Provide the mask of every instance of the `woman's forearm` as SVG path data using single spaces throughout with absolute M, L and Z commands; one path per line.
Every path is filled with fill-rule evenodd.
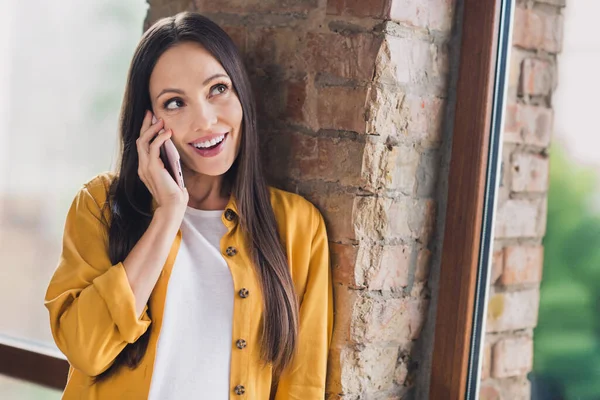
M 124 267 L 132 290 L 134 294 L 136 305 L 136 315 L 140 316 L 150 296 L 168 256 L 174 240 L 180 227 L 182 218 L 178 212 L 159 208 L 155 212 L 152 220 L 148 228 L 123 262 Z

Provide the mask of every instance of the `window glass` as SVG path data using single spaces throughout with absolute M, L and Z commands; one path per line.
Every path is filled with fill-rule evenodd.
M 0 5 L 0 258 L 0 341 L 12 345 L 19 343 L 24 347 L 36 350 L 45 346 L 50 353 L 55 348 L 49 328 L 48 314 L 43 304 L 46 287 L 59 259 L 65 216 L 75 194 L 82 184 L 98 173 L 113 168 L 117 146 L 117 122 L 129 61 L 142 32 L 147 6 L 145 0 L 59 1 L 33 0 L 29 2 L 5 0 Z

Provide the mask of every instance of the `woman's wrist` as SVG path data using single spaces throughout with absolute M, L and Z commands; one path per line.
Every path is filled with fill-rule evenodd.
M 185 212 L 185 208 L 179 207 L 166 207 L 160 206 L 155 210 L 152 222 L 156 225 L 159 225 L 161 229 L 173 230 L 175 233 L 179 230 L 183 216 Z

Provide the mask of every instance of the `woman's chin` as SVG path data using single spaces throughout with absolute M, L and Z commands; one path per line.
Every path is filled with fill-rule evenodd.
M 229 167 L 225 166 L 206 167 L 192 166 L 191 168 L 188 166 L 183 167 L 184 169 L 184 179 L 187 175 L 188 177 L 199 176 L 216 177 L 224 175 L 231 167 L 229 164 Z

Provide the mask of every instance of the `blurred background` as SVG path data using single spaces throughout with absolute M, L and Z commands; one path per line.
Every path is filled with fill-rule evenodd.
M 553 142 L 550 153 L 550 186 L 548 196 L 547 232 L 544 241 L 544 261 L 541 288 L 538 326 L 534 331 L 534 366 L 531 374 L 533 399 L 574 399 L 585 400 L 600 399 L 600 158 L 600 129 L 598 121 L 600 103 L 597 99 L 600 89 L 600 39 L 589 30 L 595 25 L 594 17 L 600 13 L 600 3 L 593 0 L 568 0 L 564 13 L 564 38 L 562 51 L 558 56 L 558 86 L 553 96 L 554 122 Z
M 0 252 L 3 264 L 0 272 L 0 343 L 6 344 L 64 358 L 55 346 L 49 329 L 48 314 L 43 304 L 46 287 L 58 261 L 65 216 L 75 194 L 82 184 L 100 172 L 110 170 L 116 161 L 118 115 L 129 63 L 134 49 L 142 33 L 147 4 L 144 0 L 60 1 L 33 0 L 29 2 L 3 0 L 0 4 L 0 147 Z M 0 375 L 0 399 L 60 399 L 60 392 Z

